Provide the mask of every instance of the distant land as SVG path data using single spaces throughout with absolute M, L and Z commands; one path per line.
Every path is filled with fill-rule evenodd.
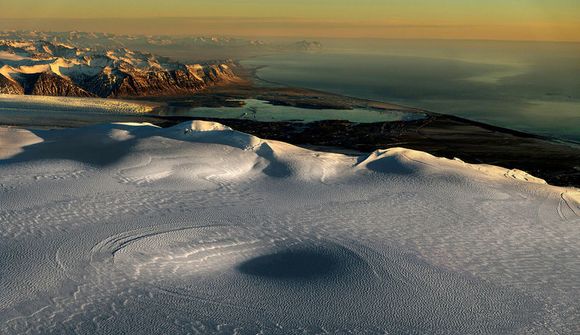
M 177 36 L 155 35 L 120 35 L 107 33 L 70 31 L 64 32 L 24 31 L 0 31 L 0 40 L 15 40 L 44 41 L 59 44 L 71 45 L 81 48 L 88 48 L 99 50 L 126 48 L 168 57 L 178 61 L 187 62 L 193 61 L 200 62 L 213 62 L 217 59 L 239 59 L 274 53 L 303 52 L 322 50 L 323 46 L 320 42 L 307 40 L 292 41 L 268 41 L 257 39 L 249 39 L 212 36 Z

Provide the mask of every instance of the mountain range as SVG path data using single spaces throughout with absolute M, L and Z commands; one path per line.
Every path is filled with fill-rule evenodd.
M 84 32 L 74 31 L 58 32 L 36 31 L 0 31 L 0 39 L 13 40 L 40 40 L 83 47 L 97 48 L 126 48 L 150 51 L 160 48 L 180 49 L 187 48 L 196 48 L 196 52 L 201 48 L 225 48 L 230 49 L 251 48 L 257 51 L 281 51 L 285 52 L 300 51 L 315 51 L 322 48 L 322 44 L 317 41 L 281 41 L 275 42 L 256 39 L 247 39 L 228 37 L 204 36 L 179 36 L 157 35 L 123 35 L 99 32 Z
M 106 49 L 102 46 L 93 48 L 43 39 L 0 39 L 0 93 L 60 96 L 93 97 L 127 97 L 150 96 L 169 96 L 182 95 L 198 91 L 209 86 L 219 85 L 240 80 L 232 70 L 233 62 L 212 62 L 188 64 L 145 52 L 136 51 L 123 47 Z

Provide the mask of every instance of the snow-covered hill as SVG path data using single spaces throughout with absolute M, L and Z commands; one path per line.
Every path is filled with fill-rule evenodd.
M 178 95 L 193 92 L 206 87 L 237 80 L 229 64 L 224 63 L 206 64 L 184 64 L 150 54 L 130 50 L 126 48 L 108 49 L 94 49 L 43 40 L 13 40 L 5 39 L 0 41 L 0 93 L 83 97 L 87 96 L 116 97 L 162 95 Z
M 0 334 L 506 334 L 578 334 L 580 322 L 580 202 L 580 195 L 576 189 L 553 187 L 525 173 L 487 165 L 473 165 L 402 148 L 382 150 L 360 157 L 312 151 L 280 142 L 261 139 L 215 123 L 194 121 L 163 129 L 149 124 L 109 124 L 84 128 L 38 131 L 0 127 Z

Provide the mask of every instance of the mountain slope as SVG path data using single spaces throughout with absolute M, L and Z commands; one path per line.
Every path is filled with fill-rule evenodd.
M 92 94 L 75 85 L 71 80 L 59 76 L 53 73 L 47 72 L 43 72 L 38 77 L 31 88 L 31 91 L 27 94 L 37 95 L 60 96 L 89 97 L 95 96 Z
M 19 95 L 24 94 L 24 90 L 22 86 L 21 86 L 16 82 L 9 79 L 1 73 L 0 74 L 0 94 L 17 94 Z

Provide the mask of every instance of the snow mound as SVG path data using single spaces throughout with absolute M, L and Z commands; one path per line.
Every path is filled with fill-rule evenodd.
M 171 137 L 181 140 L 209 143 L 226 145 L 245 150 L 252 150 L 261 144 L 262 140 L 254 136 L 244 133 L 236 131 L 219 123 L 203 121 L 192 121 L 179 124 L 161 131 L 160 135 Z
M 282 142 L 270 140 L 264 140 L 252 135 L 236 131 L 219 123 L 203 121 L 190 121 L 160 131 L 158 135 L 178 140 L 227 146 L 245 151 L 254 153 L 257 157 L 255 168 L 272 177 L 286 177 L 293 176 L 299 179 L 322 180 L 339 176 L 338 162 L 351 161 L 352 158 L 341 155 L 315 152 Z
M 37 136 L 32 132 L 27 130 L 3 127 L 0 127 L 0 159 L 7 159 L 12 157 L 22 152 L 24 147 L 35 144 L 43 142 L 43 139 Z
M 394 148 L 390 149 L 382 149 L 374 151 L 357 164 L 356 167 L 360 169 L 365 169 L 381 173 L 398 174 L 410 174 L 417 170 L 422 166 L 414 166 L 414 163 L 422 161 L 420 160 L 410 158 L 410 156 L 418 156 L 419 152 L 414 151 L 401 148 Z M 423 157 L 425 161 L 432 159 L 434 157 L 425 153 L 420 153 Z
M 177 127 L 183 128 L 187 131 L 198 131 L 202 132 L 207 131 L 232 131 L 232 129 L 219 123 L 215 122 L 203 121 L 199 120 L 195 120 L 190 123 L 186 122 L 181 124 Z
M 446 173 L 458 173 L 465 177 L 473 177 L 480 178 L 487 177 L 492 178 L 507 179 L 539 184 L 547 184 L 543 179 L 535 177 L 524 171 L 516 169 L 510 169 L 484 164 L 472 164 L 464 162 L 458 158 L 450 159 L 434 156 L 424 152 L 403 148 L 391 148 L 387 149 L 376 150 L 367 156 L 360 159 L 356 166 L 358 168 L 362 168 L 378 172 L 392 174 L 411 174 L 415 173 L 430 174 L 437 173 L 443 171 Z

